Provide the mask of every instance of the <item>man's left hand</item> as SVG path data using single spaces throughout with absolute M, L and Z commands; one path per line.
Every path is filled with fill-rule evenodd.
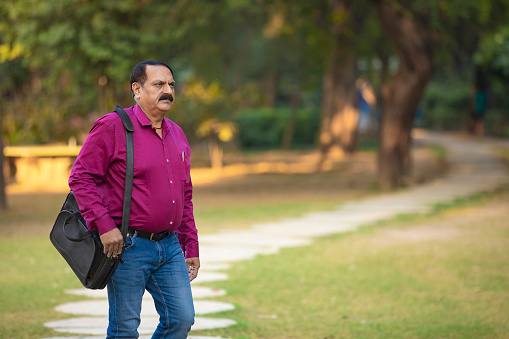
M 194 258 L 189 258 L 185 259 L 188 270 L 189 276 L 190 281 L 192 281 L 197 277 L 199 268 L 200 268 L 200 262 L 199 257 L 192 257 Z

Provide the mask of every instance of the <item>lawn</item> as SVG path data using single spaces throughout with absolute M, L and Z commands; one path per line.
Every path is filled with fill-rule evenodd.
M 507 206 L 509 195 L 507 191 L 465 202 L 449 208 L 442 207 L 433 216 L 413 216 L 365 227 L 361 231 L 317 240 L 309 247 L 284 249 L 277 255 L 261 256 L 254 260 L 236 264 L 228 272 L 230 280 L 206 284 L 227 290 L 227 296 L 215 300 L 234 303 L 237 309 L 212 316 L 234 319 L 239 324 L 231 328 L 199 332 L 205 335 L 216 335 L 231 338 L 472 338 L 509 338 L 509 210 Z
M 9 209 L 0 213 L 0 227 L 2 234 L 0 243 L 0 338 L 28 339 L 48 337 L 58 334 L 43 326 L 44 322 L 70 317 L 53 310 L 56 305 L 81 298 L 66 294 L 64 290 L 81 286 L 70 269 L 49 242 L 49 232 L 65 197 L 64 193 L 9 194 Z M 330 171 L 323 173 L 293 174 L 272 173 L 254 174 L 222 179 L 217 182 L 195 186 L 195 214 L 200 234 L 214 232 L 218 230 L 244 228 L 256 223 L 298 216 L 308 212 L 331 209 L 344 201 L 379 193 L 373 189 L 374 175 L 374 156 L 362 154 Z M 329 263 L 331 267 L 330 274 L 322 277 L 323 272 L 312 273 L 325 281 L 334 282 L 345 278 L 327 252 L 309 250 L 313 247 L 283 253 L 282 257 L 268 257 L 236 266 L 230 276 L 245 279 L 238 281 L 234 279 L 227 282 L 237 284 L 228 288 L 228 297 L 238 305 L 235 314 L 227 314 L 242 325 L 225 331 L 233 331 L 230 336 L 275 338 L 285 334 L 271 335 L 274 325 L 285 321 L 284 327 L 292 327 L 299 323 L 312 327 L 316 324 L 293 317 L 289 311 L 287 317 L 283 316 L 285 311 L 274 308 L 274 295 L 294 295 L 302 315 L 322 317 L 323 312 L 335 304 L 329 300 L 344 299 L 335 287 L 324 286 L 322 291 L 308 286 L 312 282 L 300 267 L 292 267 L 291 263 L 302 262 L 317 267 L 316 263 Z M 424 157 L 423 164 L 414 180 L 422 181 L 424 172 L 428 179 L 441 170 L 434 160 Z M 324 299 L 324 305 L 312 306 L 310 301 Z M 269 273 L 273 278 L 265 282 L 259 277 Z M 276 262 L 284 258 L 291 259 L 289 264 Z M 256 294 L 260 287 L 266 287 L 261 296 Z M 276 322 L 269 322 L 273 314 L 277 314 Z M 284 287 L 278 287 L 274 280 L 278 280 Z M 334 258 L 342 254 L 330 252 Z M 291 286 L 296 290 L 292 291 L 285 286 Z M 248 265 L 260 265 L 252 268 Z M 354 317 L 345 313 L 345 317 Z
M 68 301 L 80 300 L 80 297 L 65 294 L 66 289 L 81 287 L 80 283 L 48 240 L 51 228 L 65 197 L 66 193 L 42 193 L 40 194 L 14 194 L 9 196 L 9 210 L 0 213 L 0 227 L 4 235 L 0 238 L 0 311 L 0 338 L 27 339 L 40 338 L 61 335 L 43 326 L 44 322 L 65 318 L 70 316 L 55 311 L 54 307 Z M 196 219 L 199 224 L 201 234 L 224 228 L 240 228 L 247 227 L 255 221 L 259 222 L 300 215 L 310 211 L 331 209 L 343 200 L 342 198 L 330 199 L 328 193 L 324 191 L 325 197 L 313 196 L 314 200 L 306 202 L 304 193 L 298 198 L 278 202 L 272 199 L 263 199 L 253 200 L 252 195 L 248 195 L 243 203 L 231 193 L 228 201 L 228 193 L 215 194 L 214 190 L 209 187 L 196 194 L 204 207 L 196 210 Z M 360 196 L 370 192 L 360 190 L 353 195 Z M 262 180 L 272 180 L 270 175 L 264 175 Z M 250 177 L 245 179 L 252 184 L 254 178 Z M 237 179 L 238 187 L 242 186 L 241 181 Z M 286 194 L 280 191 L 275 195 Z M 256 189 L 251 188 L 256 196 Z

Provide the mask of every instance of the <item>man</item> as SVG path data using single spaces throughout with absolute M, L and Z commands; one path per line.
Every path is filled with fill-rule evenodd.
M 160 322 L 152 338 L 186 338 L 194 321 L 194 311 L 190 282 L 197 276 L 200 265 L 198 250 L 197 230 L 194 222 L 190 173 L 190 149 L 182 129 L 164 116 L 172 107 L 175 97 L 175 83 L 171 68 L 165 64 L 154 60 L 140 62 L 132 71 L 130 79 L 132 93 L 136 102 L 135 106 L 125 109 L 134 124 L 134 176 L 129 231 L 122 260 L 126 263 L 118 265 L 107 286 L 109 303 L 109 324 L 106 338 L 137 338 L 143 294 L 146 290 L 152 295 L 160 318 Z M 124 189 L 126 144 L 124 127 L 117 113 L 109 113 L 96 121 L 76 160 L 69 181 L 88 227 L 98 229 L 106 256 L 117 256 L 122 252 L 123 240 L 120 230 Z

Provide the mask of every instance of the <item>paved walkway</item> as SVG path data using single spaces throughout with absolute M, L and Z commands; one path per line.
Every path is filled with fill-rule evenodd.
M 423 141 L 444 145 L 448 151 L 449 170 L 447 175 L 430 183 L 391 193 L 341 205 L 333 211 L 311 213 L 299 218 L 288 219 L 276 222 L 252 225 L 250 229 L 239 231 L 227 231 L 208 235 L 200 236 L 201 269 L 198 277 L 192 284 L 197 316 L 193 330 L 210 329 L 230 326 L 236 323 L 232 320 L 220 318 L 205 318 L 199 316 L 233 309 L 234 305 L 209 299 L 224 295 L 224 291 L 200 286 L 206 282 L 229 279 L 225 271 L 230 263 L 251 259 L 260 254 L 274 254 L 284 247 L 302 246 L 310 243 L 313 238 L 353 230 L 362 225 L 394 217 L 406 213 L 425 213 L 431 211 L 434 204 L 451 202 L 459 198 L 494 189 L 509 184 L 509 167 L 494 156 L 495 149 L 501 147 L 509 149 L 509 141 L 474 139 L 431 133 L 422 136 Z M 107 325 L 107 301 L 106 292 L 78 289 L 67 292 L 87 296 L 87 300 L 57 306 L 57 310 L 77 317 L 66 320 L 49 322 L 44 325 L 63 333 L 76 333 L 78 337 L 64 337 L 68 339 L 92 339 L 103 338 Z M 158 322 L 158 317 L 149 295 L 143 302 L 142 323 L 139 331 L 142 339 L 150 337 Z M 189 339 L 205 339 L 213 337 L 190 336 Z M 62 336 L 48 339 L 63 339 Z

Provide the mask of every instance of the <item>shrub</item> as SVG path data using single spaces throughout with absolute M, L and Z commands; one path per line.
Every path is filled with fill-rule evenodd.
M 237 112 L 234 120 L 237 124 L 239 133 L 238 138 L 239 146 L 243 149 L 258 149 L 279 148 L 286 126 L 291 114 L 291 108 L 284 107 L 282 108 L 265 108 L 247 109 Z M 299 147 L 314 146 L 320 119 L 320 110 L 300 109 L 297 113 L 292 145 L 294 147 Z
M 423 112 L 422 123 L 422 127 L 427 128 L 445 130 L 458 130 L 463 128 L 468 117 L 468 109 L 469 103 L 471 82 L 461 79 L 456 78 L 431 82 L 428 86 L 422 102 Z

